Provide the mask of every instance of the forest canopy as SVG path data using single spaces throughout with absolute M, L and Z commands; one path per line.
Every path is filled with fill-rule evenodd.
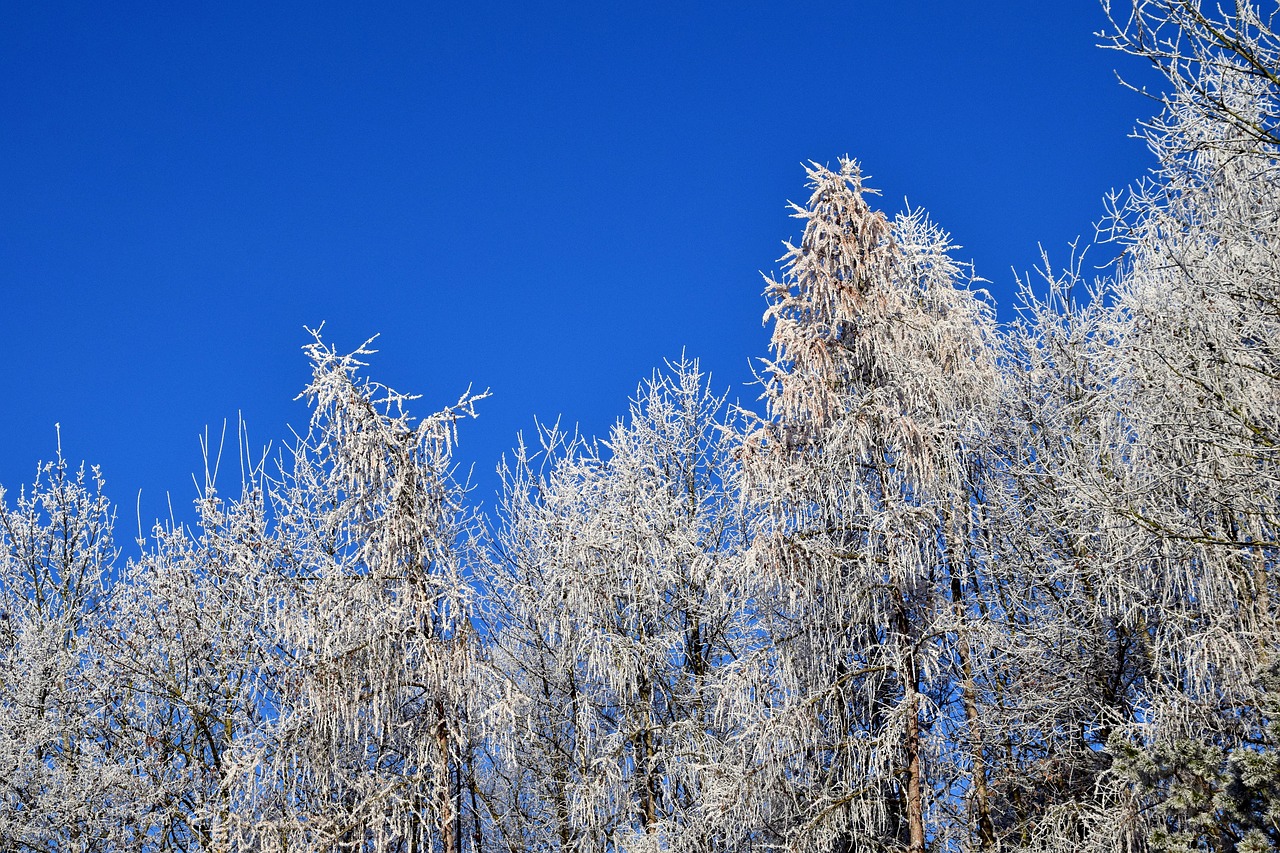
M 100 472 L 56 456 L 28 486 L 0 491 L 0 851 L 688 851 L 1277 851 L 1280 847 L 1280 47 L 1273 20 L 1247 0 L 1225 9 L 1193 0 L 1135 0 L 1112 8 L 1107 46 L 1150 62 L 1165 78 L 1157 115 L 1139 127 L 1157 163 L 1151 176 L 1112 202 L 1102 233 L 1117 262 L 1092 280 L 1076 262 L 1023 285 L 1015 321 L 1004 325 L 944 231 L 921 210 L 877 211 L 856 160 L 809 167 L 806 200 L 792 206 L 804 232 L 765 283 L 768 353 L 761 366 L 762 414 L 731 406 L 690 357 L 656 370 L 606 437 L 594 440 L 548 425 L 502 461 L 500 505 L 483 514 L 455 475 L 451 452 L 482 394 L 426 416 L 411 414 L 415 399 L 366 377 L 369 343 L 347 354 L 316 334 L 308 344 L 310 426 L 278 457 L 261 456 L 239 435 L 240 482 L 232 489 L 207 472 L 193 524 L 158 524 L 124 560 Z

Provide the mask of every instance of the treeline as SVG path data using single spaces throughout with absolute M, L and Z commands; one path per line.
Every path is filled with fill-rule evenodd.
M 855 162 L 810 169 L 803 235 L 766 286 L 771 354 L 762 371 L 763 418 L 726 405 L 691 360 L 670 364 L 642 386 L 628 413 L 601 442 L 547 428 L 503 463 L 503 499 L 493 516 L 477 514 L 451 473 L 450 448 L 476 397 L 421 420 L 407 414 L 409 398 L 361 377 L 367 347 L 345 356 L 318 338 L 309 345 L 311 430 L 270 463 L 240 447 L 245 472 L 238 493 L 221 493 L 210 476 L 193 526 L 157 526 L 136 559 L 118 560 L 100 475 L 57 458 L 30 487 L 0 494 L 0 850 L 11 851 L 624 851 L 1274 851 L 1280 847 L 1280 194 L 1280 39 L 1248 1 L 1225 13 L 1191 0 L 1136 0 L 1114 23 L 1110 46 L 1150 60 L 1169 80 L 1161 114 L 1141 129 L 1157 159 L 1155 175 L 1116 203 L 1108 225 L 1117 262 L 1101 280 L 1085 281 L 1078 264 L 1023 290 L 1017 322 L 1001 326 L 942 231 L 917 210 L 891 218 L 869 207 Z

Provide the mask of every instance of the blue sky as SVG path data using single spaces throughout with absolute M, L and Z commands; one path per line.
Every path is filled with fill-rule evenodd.
M 921 204 L 961 243 L 1008 319 L 1014 274 L 1038 262 L 1038 242 L 1064 261 L 1072 238 L 1091 237 L 1106 192 L 1141 177 L 1151 159 L 1129 132 L 1153 105 L 1117 84 L 1114 71 L 1143 80 L 1137 61 L 1094 47 L 1104 16 L 1092 2 L 737 2 L 659 3 L 433 3 L 5 4 L 0 10 L 0 327 L 9 367 L 0 378 L 0 482 L 14 492 L 54 450 L 57 421 L 67 457 L 101 465 L 120 511 L 119 539 L 132 535 L 139 490 L 143 523 L 189 505 L 201 460 L 197 435 L 243 413 L 255 445 L 283 439 L 308 416 L 294 397 L 307 381 L 304 326 L 325 322 L 326 337 L 347 350 L 380 332 L 372 375 L 401 390 L 422 393 L 421 414 L 456 400 L 469 383 L 494 394 L 462 428 L 459 461 L 476 467 L 479 499 L 491 503 L 496 460 L 539 415 L 603 433 L 650 370 L 686 348 L 735 396 L 751 400 L 749 360 L 767 353 L 759 271 L 769 271 L 796 230 L 784 203 L 805 198 L 801 161 L 858 157 L 889 211 Z

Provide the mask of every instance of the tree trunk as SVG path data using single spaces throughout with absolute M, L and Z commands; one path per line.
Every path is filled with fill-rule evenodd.
M 906 808 L 909 838 L 908 853 L 924 853 L 925 843 L 923 791 L 923 771 L 920 754 L 919 693 L 918 675 L 915 650 L 911 632 L 911 624 L 906 611 L 905 600 L 900 600 L 897 619 L 900 641 L 903 646 L 903 676 L 905 692 L 904 701 L 907 715 L 904 742 L 906 770 Z
M 457 847 L 457 837 L 454 815 L 454 800 L 450 770 L 449 749 L 449 740 L 445 709 L 443 701 L 436 699 L 435 704 L 437 719 L 434 732 L 439 751 L 438 790 L 437 794 L 439 804 L 438 815 L 442 846 L 442 853 L 454 853 Z

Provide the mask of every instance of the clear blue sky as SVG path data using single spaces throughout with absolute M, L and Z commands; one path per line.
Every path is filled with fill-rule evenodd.
M 800 161 L 858 157 L 891 212 L 910 199 L 950 230 L 1009 318 L 1013 275 L 1038 261 L 1038 242 L 1065 260 L 1070 239 L 1091 236 L 1104 193 L 1142 176 L 1150 157 L 1128 134 L 1153 105 L 1118 86 L 1112 70 L 1142 79 L 1137 62 L 1094 47 L 1103 14 L 1090 0 L 875 2 L 481 3 L 6 3 L 0 10 L 0 332 L 8 366 L 0 380 L 0 482 L 14 492 L 54 450 L 57 421 L 67 457 L 101 465 L 120 511 L 119 539 L 131 537 L 139 489 L 144 523 L 167 512 L 164 492 L 185 512 L 201 460 L 196 435 L 244 412 L 254 442 L 281 441 L 307 414 L 293 398 L 307 380 L 303 326 L 326 322 L 327 338 L 348 349 L 381 332 L 373 374 L 390 386 L 422 394 L 421 414 L 453 401 L 469 383 L 493 389 L 477 421 L 463 425 L 459 461 L 476 466 L 481 499 L 490 502 L 495 462 L 537 415 L 604 432 L 645 375 L 684 348 L 746 401 L 749 359 L 767 354 L 761 278 L 797 231 L 784 202 L 805 197 Z

